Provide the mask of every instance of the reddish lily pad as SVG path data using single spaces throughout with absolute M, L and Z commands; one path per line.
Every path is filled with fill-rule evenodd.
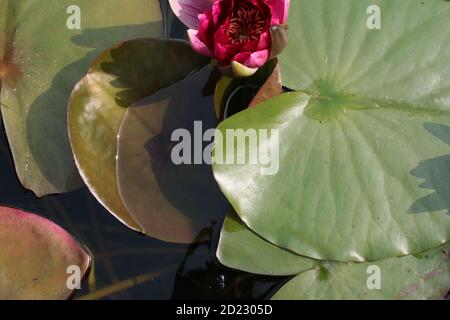
M 74 266 L 78 267 L 80 272 L 80 280 L 88 272 L 90 265 L 90 256 L 65 230 L 52 222 L 36 215 L 19 210 L 0 206 L 0 300 L 23 299 L 68 299 L 73 293 L 74 289 L 68 289 L 67 282 L 73 271 L 68 273 L 69 267 Z
M 253 99 L 249 106 L 250 107 L 254 107 L 283 93 L 283 89 L 282 85 L 281 76 L 280 66 L 277 64 L 273 70 L 271 75 L 267 79 L 266 81 L 259 90 L 255 97 Z

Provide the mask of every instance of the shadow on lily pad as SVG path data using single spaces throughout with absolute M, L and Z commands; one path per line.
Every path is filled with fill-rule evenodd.
M 88 70 L 90 64 L 100 53 L 118 42 L 134 37 L 155 34 L 155 29 L 160 31 L 161 25 L 158 21 L 139 25 L 131 25 L 94 29 L 87 29 L 81 34 L 71 37 L 70 42 L 82 48 L 88 48 L 93 49 L 82 58 L 62 68 L 54 77 L 50 88 L 33 102 L 30 108 L 27 119 L 27 138 L 32 157 L 49 183 L 58 192 L 74 190 L 82 185 L 81 180 L 75 167 L 69 142 L 67 130 L 67 105 L 70 93 L 75 85 Z M 72 54 L 71 50 L 75 50 L 73 45 L 68 45 L 67 49 L 62 48 L 60 54 Z
M 420 162 L 417 167 L 412 170 L 411 174 L 415 177 L 425 180 L 420 186 L 421 188 L 433 190 L 433 192 L 415 201 L 408 210 L 408 213 L 422 213 L 446 210 L 448 215 L 450 212 L 450 154 L 439 157 L 425 160 Z M 436 137 L 450 146 L 450 127 L 445 125 L 433 123 L 425 123 L 424 126 L 426 130 Z
M 210 79 L 211 67 L 207 66 L 183 80 L 142 100 L 128 109 L 119 133 L 117 169 L 119 192 L 126 207 L 147 234 L 166 241 L 187 243 L 195 241 L 197 235 L 214 221 L 221 222 L 229 207 L 228 202 L 220 190 L 213 176 L 212 167 L 208 164 L 204 155 L 208 155 L 207 148 L 212 143 L 203 139 L 203 132 L 217 127 L 212 95 L 204 95 L 204 89 Z M 177 140 L 171 137 L 176 131 L 184 134 Z M 175 153 L 184 161 L 175 163 L 173 157 Z

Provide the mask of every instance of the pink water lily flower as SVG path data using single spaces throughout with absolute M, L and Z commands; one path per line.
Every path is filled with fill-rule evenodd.
M 169 0 L 172 9 L 178 18 L 189 28 L 188 33 L 189 39 L 193 49 L 197 52 L 213 59 L 223 73 L 236 76 L 248 76 L 254 73 L 270 59 L 279 54 L 286 44 L 285 27 L 289 8 L 290 0 Z

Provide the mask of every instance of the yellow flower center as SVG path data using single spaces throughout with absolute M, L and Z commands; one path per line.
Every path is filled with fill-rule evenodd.
M 260 11 L 252 6 L 250 7 L 242 2 L 238 7 L 236 13 L 230 21 L 230 24 L 228 29 L 227 34 L 231 42 L 235 44 L 256 40 L 258 40 L 260 36 L 264 31 L 266 25 L 266 21 L 261 15 Z

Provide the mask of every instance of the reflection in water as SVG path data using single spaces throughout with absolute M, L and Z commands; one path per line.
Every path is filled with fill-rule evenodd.
M 450 212 L 450 154 L 439 157 L 422 161 L 411 172 L 412 175 L 425 181 L 420 186 L 421 188 L 430 189 L 431 193 L 424 197 L 419 199 L 408 209 L 408 213 L 420 213 L 433 212 L 442 210 L 446 210 L 448 215 Z M 425 123 L 424 126 L 426 130 L 436 137 L 450 146 L 450 127 L 444 125 L 433 123 Z

